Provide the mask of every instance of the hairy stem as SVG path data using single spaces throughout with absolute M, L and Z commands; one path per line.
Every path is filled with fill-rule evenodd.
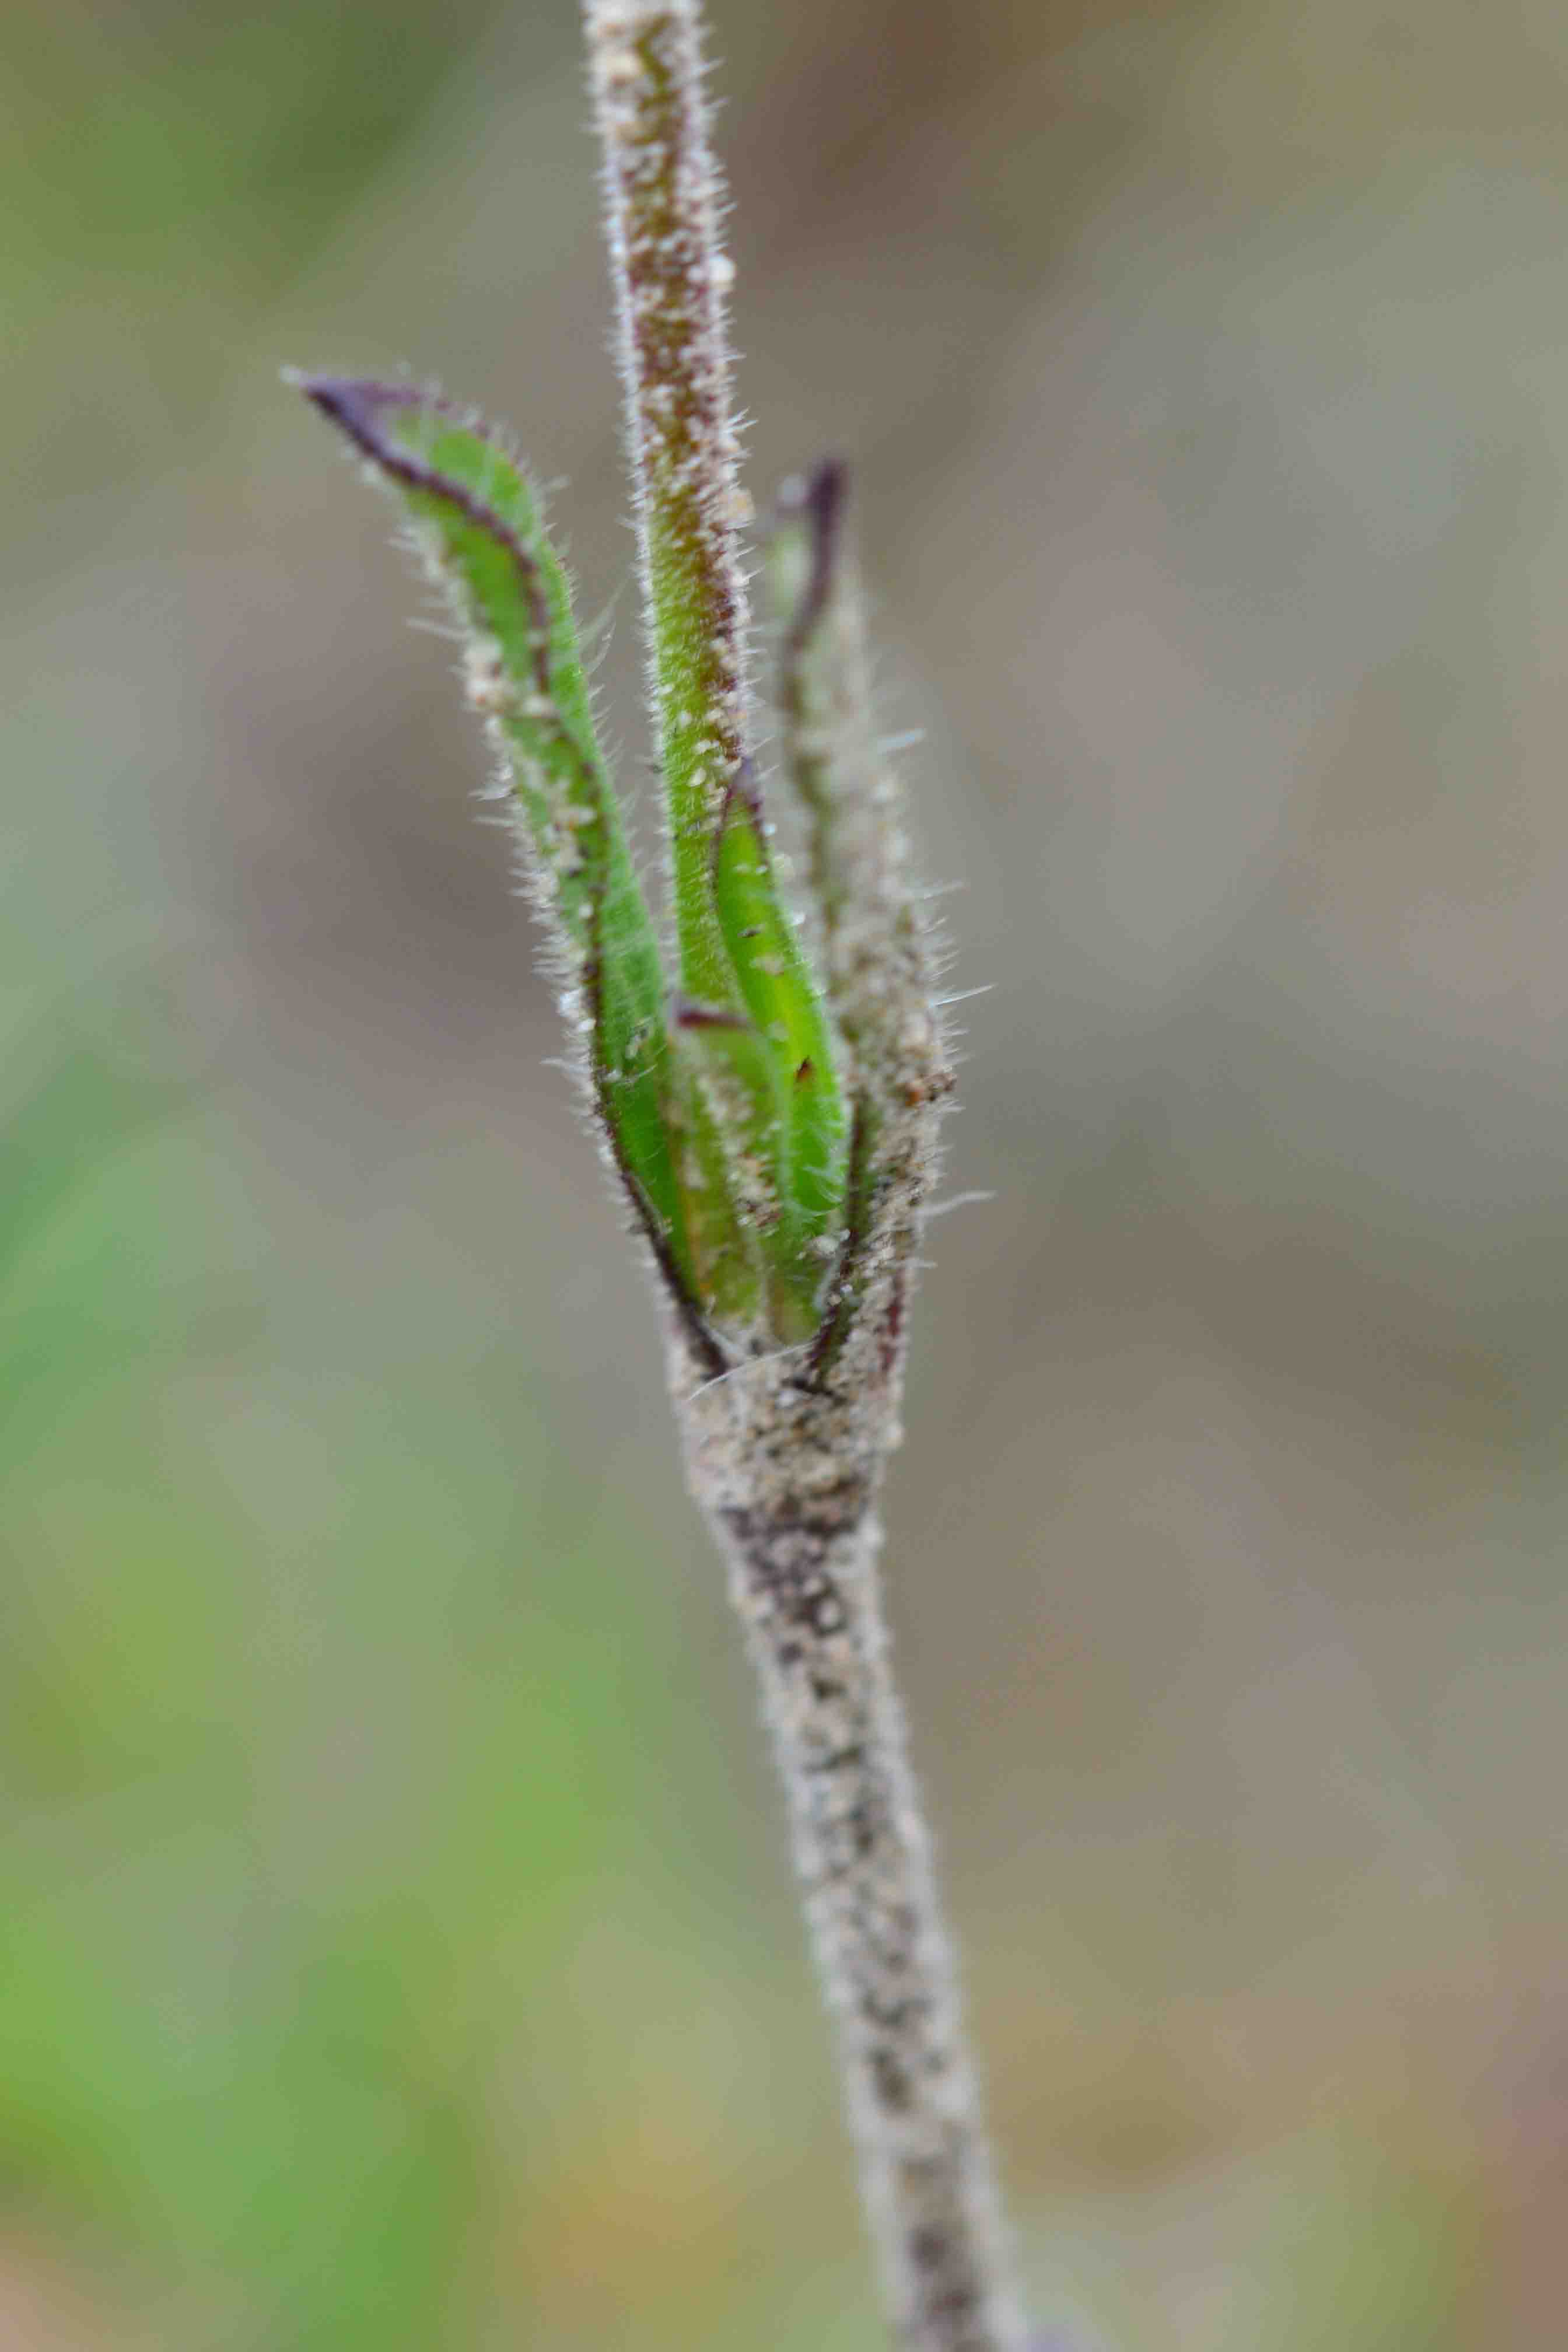
M 743 1623 L 789 1807 L 795 1862 L 817 1972 L 836 2031 L 842 2086 L 886 2294 L 903 2352 L 1019 2352 L 1026 2337 L 1009 2265 L 973 2072 L 962 2021 L 952 1954 L 935 1887 L 928 1832 L 908 1756 L 875 1564 L 881 1537 L 874 1505 L 887 1425 L 864 1391 L 836 1396 L 800 1386 L 785 1358 L 756 1359 L 718 1381 L 694 1381 L 677 1347 L 676 1391 L 691 1483 L 727 1560 L 731 1595 Z
M 763 1173 L 761 1223 L 773 1274 L 773 1328 L 785 1338 L 808 1328 L 842 1202 L 844 1118 L 830 1025 L 776 886 L 751 749 L 744 659 L 749 615 L 737 537 L 743 509 L 731 413 L 723 300 L 731 272 L 717 235 L 721 186 L 710 140 L 696 0 L 585 0 L 588 50 L 600 138 L 660 755 L 666 785 L 672 895 L 683 992 L 710 1011 L 744 1013 L 740 1028 L 715 1032 L 729 1082 L 742 1085 L 752 1105 L 745 1149 Z
M 661 759 L 669 793 L 670 857 L 683 984 L 693 996 L 717 1004 L 731 1001 L 735 983 L 713 907 L 712 852 L 721 815 L 746 761 L 746 591 L 735 544 L 741 501 L 722 301 L 731 269 L 719 243 L 720 181 L 710 142 L 694 0 L 585 0 L 589 60 L 605 166 L 606 205 Z
M 791 1813 L 795 1859 L 886 2291 L 903 2352 L 1021 2352 L 1024 2339 L 919 1797 L 910 1772 L 877 1585 L 875 1492 L 897 1428 L 907 1291 L 948 1076 L 919 920 L 905 882 L 896 786 L 877 755 L 854 586 L 842 559 L 842 474 L 830 468 L 809 484 L 785 533 L 810 577 L 792 593 L 781 695 L 786 762 L 807 805 L 837 1038 L 777 891 L 750 740 L 744 664 L 747 622 L 723 303 L 731 272 L 718 244 L 719 184 L 703 94 L 698 0 L 584 0 L 589 60 L 600 136 L 669 839 L 681 996 L 675 1016 L 682 1047 L 710 1073 L 721 1113 L 738 1086 L 750 1221 L 771 1273 L 769 1329 L 733 1336 L 740 1352 L 717 1378 L 678 1324 L 671 1333 L 672 1386 L 692 1490 L 715 1530 L 752 1655 Z M 847 1121 L 837 1066 L 845 1046 L 855 1116 Z

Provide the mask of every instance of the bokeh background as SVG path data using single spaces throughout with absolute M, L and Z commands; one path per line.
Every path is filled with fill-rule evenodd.
M 970 1037 L 951 1181 L 996 1194 L 938 1227 L 889 1518 L 895 1625 L 1037 2311 L 1099 2352 L 1540 2352 L 1560 2328 L 1568 2170 L 1563 1418 L 1568 1401 L 1568 16 L 1550 0 L 715 0 L 754 490 L 827 446 L 856 463 L 890 729 L 926 730 L 905 761 L 931 877 L 966 883 L 950 905 Z M 277 373 L 283 362 L 428 370 L 513 424 L 559 497 L 588 611 L 615 601 L 609 692 L 627 787 L 652 815 L 590 143 L 570 0 L 11 0 L 0 31 L 6 917 L 1 940 L 5 1639 L 0 1650 L 0 2343 L 33 2352 L 858 2352 L 880 2341 L 765 1762 L 718 1580 L 672 1466 L 653 1318 L 559 1074 L 552 1009 L 496 837 L 473 823 L 481 757 L 375 505 Z

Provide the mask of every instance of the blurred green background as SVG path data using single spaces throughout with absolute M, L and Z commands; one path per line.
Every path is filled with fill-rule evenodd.
M 857 464 L 891 728 L 928 730 L 906 763 L 931 874 L 955 877 L 956 985 L 977 985 L 952 1181 L 999 1196 L 938 1228 L 890 1514 L 895 1624 L 1037 2309 L 1113 2352 L 1538 2352 L 1559 2331 L 1568 2162 L 1563 1419 L 1568 1401 L 1568 16 L 1550 0 L 1173 0 L 1163 5 L 715 0 L 754 490 L 827 446 Z M 880 2341 L 765 1762 L 717 1576 L 672 1467 L 654 1322 L 564 1086 L 526 918 L 469 800 L 483 762 L 386 526 L 278 368 L 415 366 L 510 420 L 559 497 L 589 612 L 617 598 L 608 682 L 626 785 L 651 814 L 592 154 L 569 0 L 12 1 L 0 31 L 7 914 L 2 946 L 5 1633 L 0 1648 L 0 2344 L 70 2352 L 862 2350 Z

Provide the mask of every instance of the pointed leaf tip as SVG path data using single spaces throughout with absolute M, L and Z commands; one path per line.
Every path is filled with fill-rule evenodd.
M 831 524 L 836 519 L 848 494 L 849 469 L 846 461 L 834 454 L 820 458 L 809 472 L 790 477 L 779 488 L 775 498 L 780 511 L 792 518 L 802 513 Z
M 285 376 L 331 421 L 335 424 L 369 456 L 384 464 L 389 457 L 387 439 L 380 428 L 380 416 L 388 410 L 438 409 L 443 405 L 432 393 L 409 384 L 289 370 Z
M 830 456 L 818 462 L 808 475 L 794 477 L 780 488 L 776 502 L 781 523 L 803 525 L 808 544 L 805 574 L 786 625 L 785 658 L 797 659 L 821 621 L 833 588 L 849 486 L 848 467 L 842 459 Z

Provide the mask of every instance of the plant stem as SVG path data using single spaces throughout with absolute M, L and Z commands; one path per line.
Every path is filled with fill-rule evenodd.
M 584 16 L 604 178 L 653 685 L 669 805 L 671 875 L 684 988 L 716 1005 L 732 1001 L 735 982 L 713 908 L 712 849 L 721 812 L 742 772 L 748 749 L 744 653 L 748 624 L 746 587 L 735 544 L 741 501 L 723 306 L 731 269 L 718 240 L 721 184 L 710 141 L 695 0 L 585 0 Z
M 795 1864 L 817 1972 L 835 2028 L 841 2083 L 885 2293 L 903 2352 L 1021 2352 L 1026 2337 L 959 2002 L 954 1961 L 934 1882 L 929 1833 L 909 1758 L 876 1569 L 881 1534 L 874 1502 L 885 1438 L 857 1396 L 804 1389 L 789 1355 L 755 1359 L 718 1381 L 703 1381 L 676 1340 L 671 1372 L 690 1480 L 728 1564 L 730 1591 L 746 1634 L 789 1807 Z
M 772 541 L 783 765 L 805 811 L 826 986 L 821 991 L 779 887 L 749 737 L 744 658 L 748 624 L 723 312 L 730 271 L 717 239 L 720 184 L 709 139 L 697 0 L 584 0 L 617 305 L 658 730 L 665 781 L 679 974 L 667 974 L 596 740 L 564 572 L 545 534 L 537 495 L 496 434 L 444 400 L 407 386 L 327 375 L 295 380 L 403 503 L 464 634 L 468 693 L 494 738 L 602 1137 L 665 1290 L 671 1389 L 690 1488 L 714 1530 L 756 1672 L 791 1819 L 795 1864 L 888 2304 L 903 2352 L 1025 2352 L 1026 2336 L 881 1610 L 877 1499 L 886 1457 L 898 1444 L 909 1299 L 952 1077 L 926 925 L 908 879 L 900 785 L 879 744 L 854 569 L 846 546 L 844 467 L 829 461 L 785 498 Z
M 921 927 L 903 877 L 896 783 L 878 760 L 853 589 L 838 559 L 842 477 L 823 477 L 804 517 L 811 578 L 786 641 L 784 756 L 809 809 L 838 1034 L 833 1034 L 777 894 L 751 751 L 744 665 L 747 623 L 724 307 L 731 272 L 718 243 L 720 182 L 709 136 L 697 0 L 585 0 L 584 16 L 604 175 L 669 838 L 672 892 L 689 1041 L 727 1055 L 752 1087 L 750 1150 L 773 1192 L 755 1224 L 775 1271 L 771 1330 L 725 1334 L 735 1358 L 717 1378 L 678 1321 L 670 1328 L 671 1384 L 691 1488 L 715 1531 L 754 1664 L 791 1816 L 795 1861 L 887 2297 L 903 2352 L 1021 2352 L 1025 2342 L 921 1808 L 908 1759 L 877 1580 L 876 1491 L 897 1432 L 907 1296 L 948 1073 Z M 856 1087 L 847 1151 L 835 1065 L 844 1056 Z
M 696 0 L 585 0 L 588 52 L 599 132 L 655 700 L 666 793 L 672 898 L 683 991 L 700 1008 L 748 1017 L 707 1030 L 730 1083 L 739 1080 L 751 1102 L 745 1152 L 764 1179 L 758 1223 L 772 1273 L 770 1310 L 776 1337 L 795 1339 L 812 1328 L 816 1294 L 841 1205 L 846 1123 L 830 1025 L 792 921 L 779 897 L 750 743 L 745 661 L 749 614 L 737 530 L 747 509 L 738 478 L 724 311 L 731 268 L 718 238 L 722 182 L 711 151 Z

